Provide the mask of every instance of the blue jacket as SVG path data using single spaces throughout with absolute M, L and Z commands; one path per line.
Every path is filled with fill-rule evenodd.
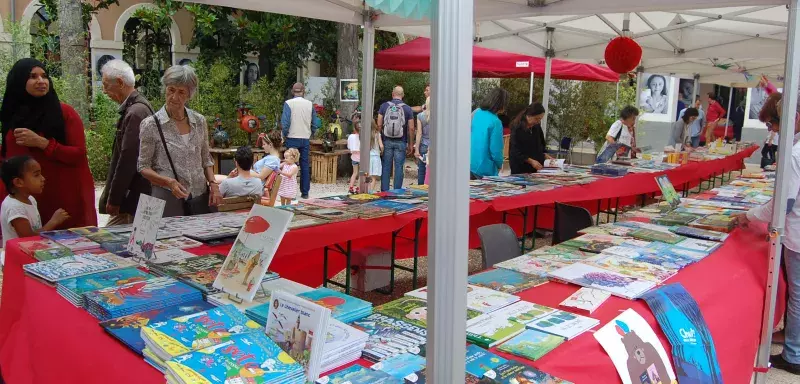
M 471 172 L 480 176 L 496 176 L 503 165 L 504 160 L 503 153 L 503 126 L 501 121 L 496 114 L 486 110 L 478 109 L 474 114 L 471 126 L 471 144 L 470 167 Z

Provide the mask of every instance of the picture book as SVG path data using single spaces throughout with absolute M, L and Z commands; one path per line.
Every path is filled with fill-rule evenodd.
M 478 377 L 482 377 L 488 371 L 502 364 L 506 364 L 507 360 L 476 345 L 471 344 L 466 347 L 466 357 L 465 361 L 466 367 L 466 373 Z
M 667 354 L 656 335 L 646 321 L 632 309 L 628 309 L 594 333 L 594 336 L 612 360 L 624 384 L 657 383 L 673 383 L 676 378 Z
M 377 200 L 381 197 L 371 194 L 362 193 L 360 194 L 356 194 L 348 196 L 348 199 L 353 201 L 362 202 Z
M 473 286 L 467 295 L 467 308 L 478 311 L 482 313 L 489 313 L 514 303 L 520 300 L 520 297 L 503 292 L 477 286 Z
M 162 360 L 166 361 L 176 356 L 215 345 L 229 340 L 232 335 L 251 332 L 262 332 L 261 326 L 250 320 L 242 313 L 232 305 L 228 305 L 149 324 L 141 329 L 141 336 L 150 351 Z
M 707 254 L 711 253 L 721 246 L 721 243 L 715 241 L 690 238 L 680 242 L 675 245 L 680 248 L 693 250 Z
M 552 334 L 541 332 L 534 329 L 528 329 L 499 346 L 498 350 L 528 359 L 533 361 L 537 360 L 554 349 L 566 340 L 562 337 L 556 336 Z
M 292 383 L 303 382 L 303 367 L 266 335 L 260 332 L 253 332 L 244 334 L 234 335 L 227 341 L 213 346 L 176 357 L 166 363 L 168 373 L 184 383 L 213 383 L 217 384 L 252 383 Z
M 218 254 L 207 254 L 207 255 L 191 257 L 178 260 L 165 262 L 161 264 L 150 264 L 151 271 L 157 274 L 167 275 L 175 278 L 200 290 L 206 294 L 212 294 L 220 292 L 212 286 L 225 259 L 225 256 Z
M 680 244 L 673 245 L 662 243 L 654 242 L 646 249 L 649 251 L 661 257 L 681 257 L 693 261 L 698 261 L 708 256 L 708 253 L 693 249 L 681 247 Z
M 272 305 L 266 325 L 266 333 L 269 338 L 275 341 L 279 347 L 301 365 L 305 369 L 307 380 L 312 381 L 318 379 L 323 358 L 329 320 L 332 312 L 327 308 L 281 291 L 274 291 L 271 296 Z
M 198 247 L 204 244 L 200 242 L 183 236 L 182 236 L 160 239 L 156 241 L 154 248 L 154 252 L 159 252 L 174 249 L 186 249 Z
M 202 295 L 199 291 L 183 283 L 168 277 L 160 277 L 142 281 L 134 282 L 123 285 L 85 293 L 86 310 L 101 321 L 147 310 L 161 308 L 201 299 Z
M 298 294 L 298 297 L 303 298 L 331 310 L 332 316 L 338 320 L 346 323 L 368 315 L 372 310 L 372 303 L 325 287 L 321 287 L 316 289 Z
M 694 221 L 702 216 L 684 213 L 677 213 L 671 212 L 651 219 L 650 222 L 656 224 L 665 226 L 682 225 L 686 225 Z
M 607 270 L 614 271 L 629 276 L 644 280 L 660 283 L 675 275 L 678 271 L 677 269 L 670 269 L 660 266 L 635 260 L 630 258 L 613 255 L 601 255 L 585 260 L 584 263 L 598 267 Z
M 625 237 L 627 237 L 629 233 L 636 229 L 634 228 L 624 227 L 615 225 L 615 223 L 607 223 L 596 226 L 592 226 L 582 229 L 577 232 L 580 234 L 586 234 L 607 235 Z
M 123 241 L 109 242 L 100 243 L 100 247 L 105 250 L 116 255 L 127 258 L 130 258 L 135 256 L 134 254 L 128 251 L 128 244 L 127 240 Z
M 155 264 L 160 264 L 182 260 L 198 256 L 180 249 L 170 249 L 168 250 L 160 251 L 156 251 L 153 258 L 148 262 Z
M 73 239 L 82 237 L 82 236 L 68 230 L 55 230 L 51 231 L 43 231 L 38 234 L 43 238 L 51 240 L 58 243 L 59 241 L 64 240 Z
M 512 320 L 522 324 L 526 324 L 532 321 L 555 311 L 556 309 L 525 301 L 520 301 L 491 313 L 492 317 Z
M 315 381 L 315 384 L 403 384 L 402 381 L 382 371 L 376 370 L 357 364 L 347 368 L 330 374 L 326 376 L 321 377 Z
M 702 314 L 696 302 L 680 283 L 666 285 L 643 296 L 671 345 L 672 356 L 675 364 L 678 383 L 695 384 L 708 383 L 723 384 L 713 339 Z
M 90 227 L 71 228 L 69 230 L 90 240 L 98 243 L 109 242 L 122 241 L 123 238 L 113 233 L 97 227 L 89 226 Z
M 130 236 L 128 240 L 127 250 L 134 255 L 138 261 L 143 262 L 152 259 L 160 223 L 166 202 L 163 200 L 144 194 L 140 194 L 138 203 Z
M 141 329 L 148 325 L 166 321 L 175 318 L 211 309 L 214 305 L 202 300 L 197 300 L 170 307 L 150 310 L 121 317 L 101 322 L 100 325 L 107 332 L 138 354 L 141 355 L 142 351 L 145 347 L 145 343 L 142 339 L 141 334 Z
M 550 375 L 535 368 L 513 361 L 509 361 L 486 373 L 484 377 L 489 379 L 498 384 L 519 384 L 523 383 L 544 384 L 571 384 L 569 381 L 563 380 Z
M 427 332 L 425 328 L 379 313 L 374 313 L 366 317 L 355 321 L 351 324 L 356 328 L 366 332 L 369 336 L 367 343 L 363 351 L 363 357 L 371 361 L 380 361 L 397 354 L 408 352 L 418 354 L 420 345 L 426 344 Z
M 403 353 L 391 357 L 383 361 L 374 364 L 371 368 L 375 370 L 380 370 L 396 378 L 401 380 L 405 377 L 421 369 L 425 368 L 426 360 L 424 357 L 415 354 L 407 353 Z
M 544 284 L 548 281 L 546 278 L 538 275 L 530 275 L 506 269 L 499 268 L 472 275 L 468 277 L 468 283 L 474 285 L 512 294 Z
M 19 248 L 26 254 L 30 256 L 34 256 L 34 252 L 38 251 L 57 250 L 66 248 L 51 240 L 42 239 L 40 240 L 29 241 L 19 242 L 18 244 Z
M 549 272 L 567 265 L 565 263 L 549 260 L 541 259 L 531 255 L 524 255 L 495 264 L 494 267 L 515 271 L 530 275 L 545 275 Z
M 667 232 L 657 231 L 649 229 L 639 229 L 628 234 L 636 239 L 648 241 L 656 241 L 671 244 L 675 244 L 685 240 L 685 237 Z
M 678 226 L 670 228 L 670 230 L 675 233 L 683 236 L 693 238 L 713 241 L 722 242 L 726 240 L 728 236 L 726 233 L 708 230 L 686 226 Z
M 46 261 L 28 264 L 23 265 L 23 270 L 28 273 L 43 279 L 51 283 L 68 278 L 81 276 L 93 273 L 109 270 L 123 268 L 131 265 L 128 264 L 121 265 L 104 256 L 89 254 L 68 256 Z
M 498 317 L 493 314 L 484 314 L 472 320 L 466 330 L 467 340 L 485 348 L 491 348 L 519 334 L 525 330 L 525 324 L 514 321 L 507 318 Z
M 77 253 L 88 250 L 101 247 L 99 244 L 84 237 L 80 236 L 78 237 L 70 238 L 66 239 L 56 240 L 57 243 L 62 246 L 69 249 L 75 253 Z
M 679 207 L 681 201 L 680 196 L 672 184 L 667 175 L 661 175 L 654 178 L 662 194 L 662 198 L 673 208 Z
M 133 282 L 144 281 L 155 277 L 136 268 L 126 268 L 106 271 L 62 280 L 57 283 L 57 292 L 63 296 L 69 301 L 78 307 L 82 307 L 84 303 L 83 296 L 84 293 L 106 288 L 124 285 Z
M 254 204 L 222 267 L 213 283 L 213 287 L 248 301 L 253 299 L 261 281 L 266 273 L 293 216 L 291 212 Z
M 32 256 L 39 261 L 46 261 L 69 256 L 74 256 L 73 252 L 66 248 L 61 247 L 59 248 L 44 250 L 38 250 L 34 251 Z
M 570 340 L 580 335 L 599 324 L 599 321 L 593 318 L 583 316 L 564 311 L 557 310 L 545 316 L 539 318 L 527 324 L 528 327 L 559 336 L 564 338 Z
M 588 245 L 588 242 L 581 242 L 575 247 L 566 246 L 564 243 L 554 246 L 546 246 L 530 252 L 526 255 L 536 256 L 539 260 L 547 260 L 565 264 L 570 264 L 584 259 L 593 256 L 594 254 L 579 249 L 580 246 Z
M 718 215 L 709 215 L 689 223 L 689 226 L 697 228 L 727 233 L 731 232 L 735 226 L 734 216 L 717 214 Z
M 398 299 L 374 308 L 376 312 L 413 324 L 422 328 L 427 328 L 426 317 L 427 319 L 427 303 L 425 299 L 408 296 L 405 296 Z M 467 320 L 473 319 L 482 313 L 468 308 L 466 315 Z
M 616 272 L 607 270 L 582 263 L 576 263 L 551 272 L 550 276 L 557 279 L 573 283 L 581 286 L 600 289 L 607 291 L 614 295 L 629 299 L 634 299 L 655 286 L 654 282 L 638 279 L 620 274 Z
M 608 292 L 597 289 L 582 287 L 559 304 L 560 306 L 572 308 L 577 310 L 586 314 L 591 314 L 612 295 Z

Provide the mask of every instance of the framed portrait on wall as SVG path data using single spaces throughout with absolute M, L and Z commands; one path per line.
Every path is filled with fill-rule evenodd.
M 747 99 L 745 109 L 746 114 L 744 128 L 759 128 L 766 129 L 766 125 L 758 120 L 758 115 L 768 96 L 765 89 L 760 87 L 747 88 Z M 783 88 L 778 88 L 778 92 L 782 92 Z
M 340 102 L 359 102 L 358 85 L 358 79 L 340 79 Z
M 678 90 L 677 87 L 677 79 L 671 76 L 645 73 L 641 79 L 642 83 L 639 98 L 639 103 L 638 107 L 642 116 L 646 116 L 646 120 L 655 121 L 671 121 L 677 107 L 676 103 Z

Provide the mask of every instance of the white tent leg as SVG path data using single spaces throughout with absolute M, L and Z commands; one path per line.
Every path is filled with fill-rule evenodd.
M 760 344 L 756 361 L 757 368 L 766 369 L 769 365 L 769 361 L 777 295 L 778 281 L 782 251 L 781 245 L 784 234 L 784 227 L 786 214 L 787 198 L 796 195 L 798 191 L 787 191 L 784 174 L 790 169 L 791 153 L 793 141 L 795 116 L 798 97 L 797 93 L 800 82 L 800 51 L 797 46 L 800 41 L 800 30 L 798 30 L 798 7 L 800 0 L 792 0 L 789 7 L 789 22 L 787 33 L 786 61 L 784 78 L 781 121 L 778 165 L 773 199 L 774 203 L 770 234 L 769 269 L 767 284 L 768 293 L 765 297 Z M 766 384 L 766 372 L 756 373 L 756 384 Z
M 636 81 L 635 96 L 635 106 L 636 108 L 640 108 L 641 98 L 641 89 L 643 72 L 641 68 L 641 67 L 637 69 Z M 642 115 L 642 111 L 640 111 L 640 116 Z
M 534 88 L 534 72 L 531 72 L 530 75 L 529 95 L 529 104 L 532 104 L 533 102 Z
M 729 95 L 729 100 L 726 117 L 726 124 L 724 133 L 723 140 L 727 140 L 727 135 L 731 110 L 733 94 L 733 86 L 731 83 Z
M 372 141 L 372 128 L 371 121 L 373 120 L 375 71 L 374 70 L 374 50 L 375 28 L 367 15 L 364 22 L 362 56 L 362 99 L 361 130 L 359 135 L 360 143 L 359 190 L 367 192 L 367 176 L 370 166 L 370 152 Z
M 474 4 L 472 0 L 438 0 L 433 2 L 431 37 L 432 122 L 431 139 L 432 157 L 429 216 L 429 262 L 428 281 L 430 290 L 428 298 L 427 373 L 432 383 L 463 383 L 465 379 L 466 295 L 469 209 L 469 165 L 470 129 L 470 111 L 472 92 L 472 41 Z
M 548 110 L 551 84 L 551 73 L 552 59 L 555 55 L 552 46 L 554 28 L 548 26 L 547 31 L 547 40 L 546 61 L 544 79 L 542 103 L 546 111 Z M 546 112 L 541 122 L 541 125 L 545 138 L 547 138 L 547 129 L 548 113 Z
M 699 89 L 699 75 L 695 74 L 694 77 L 694 83 L 692 99 L 692 103 L 691 108 L 692 106 L 693 108 L 696 103 L 698 93 Z M 687 108 L 689 107 L 691 106 L 687 106 Z

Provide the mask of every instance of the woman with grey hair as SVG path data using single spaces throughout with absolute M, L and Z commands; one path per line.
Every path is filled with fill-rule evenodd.
M 167 103 L 155 115 L 144 120 L 140 128 L 140 151 L 138 161 L 138 170 L 153 185 L 152 196 L 166 201 L 164 216 L 194 215 L 211 212 L 221 201 L 221 195 L 212 170 L 213 162 L 210 155 L 207 137 L 207 123 L 202 115 L 186 107 L 186 103 L 192 98 L 197 89 L 198 80 L 194 70 L 188 66 L 175 65 L 167 69 L 162 79 Z

